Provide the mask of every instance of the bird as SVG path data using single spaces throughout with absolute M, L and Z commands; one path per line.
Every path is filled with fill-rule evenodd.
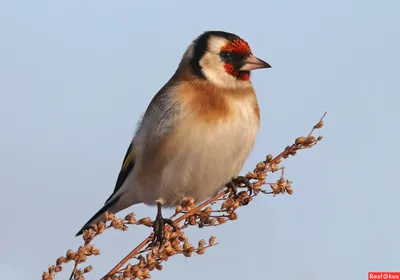
M 257 69 L 270 68 L 270 64 L 254 56 L 248 43 L 236 34 L 223 31 L 206 31 L 193 40 L 183 55 L 175 72 L 162 88 L 155 94 L 138 124 L 136 131 L 124 157 L 114 190 L 103 206 L 79 231 L 76 236 L 80 235 L 93 224 L 104 221 L 106 211 L 116 213 L 136 204 L 142 203 L 152 206 L 157 206 L 157 214 L 153 226 L 155 230 L 172 221 L 162 217 L 162 209 L 177 206 L 183 198 L 188 197 L 199 203 L 216 194 L 237 176 L 253 148 L 260 125 L 260 111 L 254 88 L 250 78 L 250 72 Z

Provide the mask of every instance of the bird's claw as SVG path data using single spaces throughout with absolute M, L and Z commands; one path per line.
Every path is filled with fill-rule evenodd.
M 230 190 L 231 193 L 235 200 L 238 196 L 237 195 L 237 190 L 236 186 L 235 186 L 233 181 L 234 179 L 233 180 L 228 183 L 227 183 L 226 187 Z
M 171 219 L 164 218 L 160 215 L 158 215 L 153 223 L 154 236 L 151 244 L 155 244 L 159 242 L 159 247 L 161 247 L 165 242 L 165 225 L 170 225 L 174 231 L 178 231 L 174 223 Z
M 250 181 L 246 177 L 242 176 L 237 176 L 239 177 L 234 178 L 227 184 L 227 188 L 230 189 L 231 193 L 236 200 L 238 197 L 237 193 L 237 189 L 235 185 L 242 185 L 242 184 L 246 187 L 247 187 L 249 197 L 250 196 L 251 196 L 253 192 Z

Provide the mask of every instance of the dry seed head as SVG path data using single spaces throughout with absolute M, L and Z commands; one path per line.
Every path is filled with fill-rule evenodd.
M 170 246 L 168 248 L 167 246 L 164 250 L 164 252 L 167 256 L 171 256 L 175 254 L 175 250 Z
M 203 210 L 202 211 L 203 213 L 207 215 L 210 215 L 212 212 L 212 208 L 211 207 L 207 207 Z
M 106 228 L 106 224 L 102 222 L 100 222 L 99 224 L 98 222 L 97 233 L 100 234 L 104 232 Z
M 178 239 L 174 239 L 171 243 L 172 247 L 176 248 L 177 247 L 180 245 L 180 241 Z
M 314 143 L 316 140 L 314 136 L 311 135 L 306 138 L 304 143 L 302 143 L 306 146 L 308 146 Z
M 176 235 L 177 237 L 178 238 L 184 235 L 183 230 L 182 232 L 180 228 L 178 225 L 176 229 L 178 230 L 174 233 L 178 234 Z
M 90 229 L 84 231 L 82 237 L 84 241 L 88 243 L 89 242 L 91 242 L 92 238 L 93 240 L 94 230 L 92 228 L 88 228 Z
M 215 243 L 216 237 L 212 236 L 209 238 L 209 245 L 211 246 Z
M 159 248 L 158 247 L 153 245 L 151 248 L 151 250 L 153 254 L 153 255 L 157 255 L 159 250 Z
M 131 269 L 126 268 L 123 272 L 123 277 L 125 278 L 129 278 L 132 274 L 130 270 Z
M 82 254 L 78 257 L 80 258 L 76 261 L 79 263 L 81 263 L 86 262 L 87 258 L 87 256 L 83 254 Z
M 186 250 L 187 250 L 193 246 L 188 242 L 186 242 L 188 241 L 184 242 L 183 249 Z
M 57 272 L 57 273 L 62 271 L 62 266 L 58 265 L 55 267 L 55 272 Z
M 93 267 L 90 265 L 86 267 L 85 267 L 83 271 L 83 273 L 87 273 L 91 271 L 92 271 Z
M 233 206 L 234 202 L 234 201 L 230 196 L 226 201 L 227 205 L 226 203 L 226 208 L 229 208 Z
M 167 254 L 163 252 L 163 253 L 158 256 L 158 259 L 161 261 L 167 261 L 169 257 L 166 255 Z
M 201 239 L 198 244 L 198 247 L 204 247 L 205 243 L 205 240 Z
M 140 219 L 137 223 L 140 224 L 150 227 L 154 226 L 153 225 L 153 224 L 152 220 L 148 217 Z
M 170 239 L 177 239 L 178 237 L 178 233 L 174 231 L 172 232 L 170 232 Z
M 185 257 L 191 257 L 192 253 L 193 252 L 188 252 L 184 251 L 183 254 Z
M 141 280 L 142 280 L 145 278 L 141 275 L 143 274 L 142 270 L 141 270 L 137 271 L 137 272 L 135 276 Z
M 304 143 L 305 139 L 305 137 L 300 137 L 295 140 L 295 144 L 298 145 Z
M 280 189 L 277 185 L 273 184 L 270 186 L 272 190 L 274 193 L 275 194 L 276 194 L 280 193 Z
M 260 171 L 265 170 L 266 165 L 265 164 L 264 162 L 260 162 L 256 165 L 256 169 Z
M 270 154 L 268 155 L 267 155 L 266 159 L 266 163 L 270 162 L 273 158 L 274 157 Z
M 42 276 L 42 280 L 46 280 L 49 279 L 49 273 L 47 272 L 43 272 Z
M 111 226 L 118 230 L 126 230 L 127 228 L 127 226 L 125 225 L 123 220 L 121 219 L 116 219 L 111 222 Z
M 323 127 L 324 123 L 323 124 L 323 120 L 320 120 L 314 127 L 315 129 L 319 129 Z
M 151 276 L 148 270 L 146 270 L 143 274 L 144 279 L 148 279 L 152 277 Z
M 95 232 L 97 232 L 98 228 L 97 230 L 98 226 L 98 224 L 95 224 L 91 225 L 90 229 L 91 229 Z
M 165 241 L 166 240 L 170 240 L 171 238 L 171 232 L 170 231 L 166 231 L 164 234 Z
M 196 218 L 196 216 L 194 215 L 190 216 L 188 219 L 188 223 L 191 225 L 195 225 L 197 223 Z
M 131 275 L 131 271 L 132 265 L 130 264 L 128 264 L 125 269 L 123 274 L 124 274 L 125 277 L 129 276 L 130 273 Z
M 219 224 L 222 224 L 226 222 L 226 219 L 222 217 L 217 217 L 217 220 Z
M 153 271 L 155 268 L 155 262 L 151 262 L 153 263 L 149 263 L 148 266 L 147 265 L 149 271 Z
M 180 213 L 184 210 L 183 209 L 182 205 L 178 205 L 175 210 L 175 213 Z
M 178 247 L 174 247 L 175 251 L 175 253 L 181 253 L 183 250 L 182 246 L 176 246 Z
M 133 265 L 130 270 L 130 272 L 135 274 L 139 272 L 140 271 L 140 267 L 137 265 Z
M 229 219 L 232 220 L 236 220 L 237 219 L 237 215 L 236 212 L 233 212 L 229 214 Z
M 209 224 L 209 222 L 210 218 L 207 216 L 201 216 L 200 219 L 201 223 L 205 224 Z
M 279 168 L 276 164 L 272 164 L 271 167 L 272 172 L 274 172 L 278 170 Z
M 196 251 L 197 255 L 198 253 L 199 255 L 204 254 L 205 250 L 203 247 L 199 247 Z
M 58 258 L 56 262 L 57 267 L 58 266 L 64 263 L 66 263 L 69 261 L 63 256 L 62 256 Z
M 158 264 L 154 267 L 156 267 L 156 269 L 161 271 L 163 268 L 164 267 L 160 264 Z
M 215 226 L 217 222 L 216 217 L 215 219 L 214 217 L 210 219 L 209 223 L 211 226 Z
M 255 182 L 252 186 L 252 190 L 254 191 L 257 191 L 261 189 L 261 187 L 264 183 L 264 181 L 257 181 L 259 182 Z
M 56 267 L 53 265 L 49 266 L 49 270 L 48 268 L 50 274 L 54 272 L 55 269 L 56 271 Z
M 257 174 L 253 172 L 249 172 L 246 174 L 246 178 L 249 179 L 257 179 Z
M 262 173 L 258 173 L 257 176 L 257 180 L 265 180 L 267 176 L 266 173 L 267 172 L 260 172 Z
M 72 260 L 74 259 L 76 254 L 73 250 L 69 249 L 66 253 L 66 257 L 68 261 Z
M 164 244 L 165 245 L 161 246 L 161 250 L 163 248 L 165 248 L 163 249 L 168 248 L 172 246 L 170 240 L 167 239 Z
M 318 136 L 317 141 L 321 141 L 323 138 L 323 136 Z
M 195 207 L 195 203 L 194 199 L 189 197 L 184 197 L 186 198 L 183 198 L 181 202 L 180 203 L 180 204 L 183 208 L 184 209 L 188 211 L 189 211 Z
M 115 215 L 114 214 L 107 211 L 106 211 L 104 215 L 105 215 L 105 219 L 106 221 L 110 221 L 115 219 Z
M 155 260 L 153 254 L 152 253 L 148 253 L 146 256 L 146 259 L 148 263 L 150 263 L 154 261 Z
M 186 236 L 182 235 L 181 235 L 177 238 L 182 242 L 186 242 L 188 239 Z
M 87 244 L 83 247 L 80 247 L 79 249 L 80 251 L 86 253 L 84 254 L 88 253 L 92 252 L 92 251 L 94 248 L 95 247 L 91 244 Z
M 131 213 L 125 216 L 125 221 L 129 222 L 127 223 L 130 224 L 135 224 L 136 222 L 135 214 L 133 213 Z

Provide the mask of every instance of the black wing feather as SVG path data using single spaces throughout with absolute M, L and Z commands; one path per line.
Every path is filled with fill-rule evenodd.
M 125 181 L 128 175 L 132 170 L 134 166 L 135 160 L 132 141 L 129 146 L 123 161 L 117 180 L 114 190 L 112 194 L 107 200 L 105 203 L 106 204 L 121 187 Z

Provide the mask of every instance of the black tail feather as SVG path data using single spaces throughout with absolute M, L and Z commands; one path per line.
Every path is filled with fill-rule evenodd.
M 91 218 L 79 231 L 75 236 L 77 236 L 81 235 L 84 231 L 90 227 L 95 219 L 102 215 L 114 205 L 119 199 L 119 197 L 117 197 L 117 198 L 107 203 Z

